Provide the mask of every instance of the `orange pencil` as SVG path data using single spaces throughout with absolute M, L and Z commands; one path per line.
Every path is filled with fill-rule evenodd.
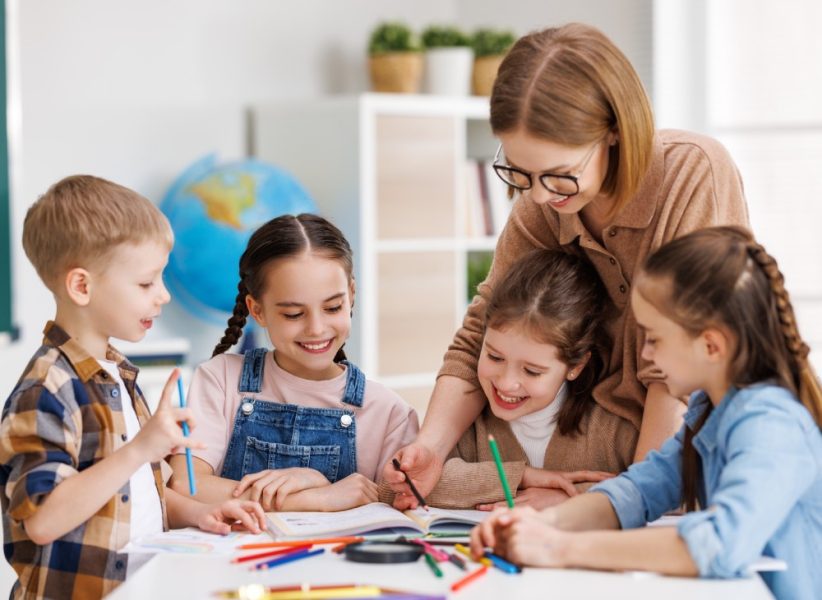
M 237 547 L 238 550 L 248 550 L 299 546 L 308 544 L 309 545 L 330 544 L 351 543 L 360 541 L 364 541 L 364 537 L 354 536 L 349 536 L 345 537 L 337 537 L 293 540 L 289 540 L 266 542 L 245 544 Z
M 297 546 L 287 547 L 276 550 L 257 553 L 233 558 L 230 563 L 240 563 L 258 559 L 274 557 L 281 554 L 285 554 L 299 550 L 311 548 L 311 544 L 303 544 L 305 545 Z
M 466 585 L 471 582 L 485 574 L 488 570 L 488 565 L 484 565 L 468 574 L 451 585 L 450 589 L 455 592 L 459 590 Z

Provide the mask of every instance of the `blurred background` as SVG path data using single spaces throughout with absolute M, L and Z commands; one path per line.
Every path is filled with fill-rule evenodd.
M 561 2 L 557 0 L 361 0 L 278 2 L 267 0 L 122 0 L 5 0 L 5 47 L 9 194 L 0 199 L 0 256 L 5 275 L 0 283 L 0 382 L 8 394 L 39 341 L 44 322 L 53 315 L 53 301 L 23 254 L 20 239 L 25 211 L 52 183 L 71 173 L 94 173 L 132 188 L 160 204 L 189 167 L 212 153 L 222 163 L 256 157 L 285 170 L 325 215 L 337 220 L 355 245 L 359 290 L 352 354 L 368 374 L 395 386 L 422 413 L 436 368 L 467 301 L 466 288 L 492 248 L 496 230 L 472 231 L 469 196 L 475 184 L 464 177 L 466 161 L 487 161 L 496 149 L 487 126 L 487 98 L 441 98 L 423 93 L 400 98 L 370 95 L 367 48 L 370 34 L 383 21 L 401 21 L 417 32 L 433 24 L 456 26 L 469 33 L 480 26 L 511 30 L 516 35 L 577 20 L 602 28 L 633 62 L 653 101 L 658 127 L 690 129 L 718 137 L 729 149 L 743 175 L 754 232 L 779 261 L 798 310 L 800 329 L 813 348 L 817 368 L 822 342 L 822 98 L 822 4 L 813 0 L 588 0 Z M 222 331 L 220 311 L 198 311 L 178 298 L 172 301 L 145 341 L 129 352 L 144 359 L 145 385 L 151 391 L 175 363 L 189 369 L 209 356 Z M 406 217 L 404 201 L 402 176 L 420 182 L 419 173 L 398 173 L 390 158 L 406 164 L 405 146 L 418 149 L 411 163 L 424 170 L 426 158 L 445 154 L 444 196 L 413 207 L 425 218 L 448 205 L 449 230 L 438 232 L 402 230 Z M 403 370 L 410 351 L 402 335 L 414 336 L 407 323 L 425 323 L 425 358 Z M 401 298 L 408 308 L 394 307 Z

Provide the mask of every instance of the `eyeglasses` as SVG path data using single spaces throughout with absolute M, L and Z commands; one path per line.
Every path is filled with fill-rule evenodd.
M 579 193 L 579 180 L 597 148 L 602 140 L 598 140 L 585 157 L 581 166 L 575 175 L 557 174 L 546 172 L 535 174 L 500 163 L 500 156 L 502 152 L 502 145 L 499 146 L 494 159 L 493 168 L 499 178 L 510 186 L 520 191 L 532 189 L 534 174 L 538 178 L 543 187 L 548 191 L 559 196 L 569 197 Z

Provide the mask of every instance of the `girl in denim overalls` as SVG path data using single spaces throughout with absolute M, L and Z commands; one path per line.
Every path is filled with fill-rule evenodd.
M 741 227 L 718 227 L 698 231 L 669 242 L 650 257 L 633 285 L 632 307 L 645 336 L 642 354 L 664 372 L 670 393 L 676 396 L 692 393 L 682 430 L 621 476 L 597 485 L 591 491 L 540 513 L 523 509 L 500 511 L 473 532 L 472 550 L 477 553 L 485 545 L 493 546 L 516 562 L 534 565 L 658 571 L 666 574 L 711 577 L 741 577 L 761 554 L 786 561 L 788 570 L 763 573 L 762 577 L 778 599 L 819 599 L 822 587 L 822 388 L 808 360 L 809 349 L 800 336 L 783 279 L 773 258 Z M 570 533 L 574 530 L 637 528 L 684 504 L 687 512 L 674 527 L 657 527 L 635 531 Z
M 354 290 L 352 253 L 348 242 L 335 226 L 317 215 L 281 216 L 265 224 L 253 234 L 240 261 L 240 279 L 234 312 L 212 359 L 196 369 L 189 393 L 189 404 L 196 417 L 197 427 L 191 434 L 207 444 L 208 450 L 194 452 L 199 498 L 243 497 L 260 501 L 267 510 L 342 510 L 377 500 L 376 478 L 382 466 L 402 445 L 414 439 L 418 429 L 417 415 L 397 394 L 367 379 L 357 367 L 346 360 L 342 348 L 350 332 Z M 223 353 L 238 342 L 249 314 L 267 332 L 275 350 L 260 348 L 247 350 L 243 356 Z M 171 458 L 175 474 L 171 485 L 185 491 L 185 463 L 180 455 Z

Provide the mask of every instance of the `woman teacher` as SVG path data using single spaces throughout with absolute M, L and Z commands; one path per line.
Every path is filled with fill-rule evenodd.
M 534 32 L 518 40 L 501 64 L 490 100 L 490 127 L 500 142 L 493 169 L 515 194 L 513 210 L 498 240 L 491 270 L 481 285 L 444 359 L 418 439 L 395 455 L 424 496 L 434 487 L 448 453 L 485 405 L 475 372 L 484 332 L 483 314 L 491 290 L 515 260 L 536 248 L 558 249 L 585 257 L 596 269 L 616 308 L 606 324 L 613 344 L 606 372 L 593 391 L 595 401 L 610 412 L 629 420 L 639 431 L 634 460 L 641 460 L 649 450 L 656 448 L 679 428 L 686 402 L 669 394 L 660 373 L 640 357 L 643 338 L 629 307 L 632 277 L 647 255 L 671 239 L 700 228 L 723 224 L 749 225 L 741 178 L 726 149 L 716 140 L 687 131 L 655 130 L 650 102 L 635 70 L 620 50 L 599 30 L 580 23 Z M 403 508 L 417 505 L 401 474 L 389 462 L 382 475 L 396 492 L 395 506 Z

